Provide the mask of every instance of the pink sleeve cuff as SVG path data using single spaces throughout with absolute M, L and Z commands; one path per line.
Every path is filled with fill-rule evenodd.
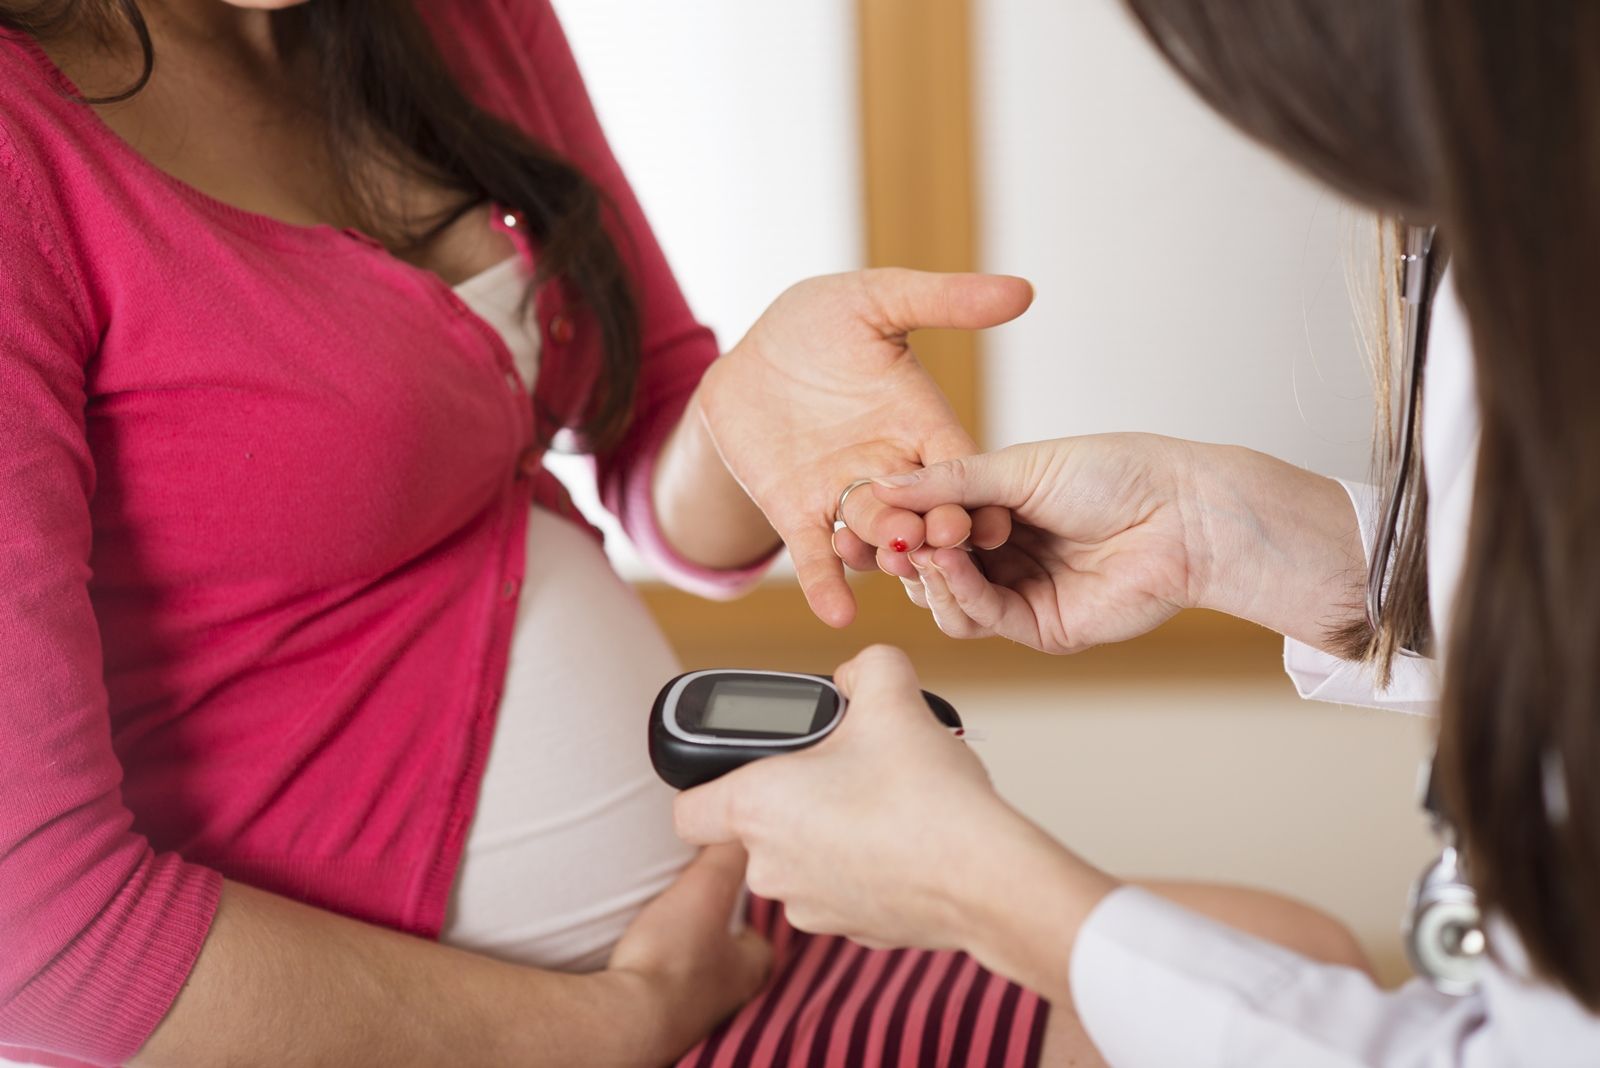
M 205 941 L 217 907 L 222 880 L 216 872 L 185 863 L 175 855 L 149 853 L 101 914 L 9 1002 L 0 1007 L 0 1040 L 10 1046 L 71 1057 L 93 1064 L 119 1065 L 134 1057 L 165 1017 L 186 982 Z
M 653 477 L 657 459 L 667 433 L 655 433 L 654 439 L 628 474 L 615 510 L 639 553 L 652 570 L 676 587 L 712 600 L 731 600 L 746 592 L 758 582 L 777 556 L 777 550 L 764 559 L 745 567 L 729 570 L 712 569 L 687 561 L 673 549 L 661 530 L 653 500 Z M 669 432 L 675 421 L 665 421 L 665 431 Z

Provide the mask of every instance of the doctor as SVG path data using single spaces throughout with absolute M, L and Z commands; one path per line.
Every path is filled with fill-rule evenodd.
M 1438 872 L 1453 894 L 1475 891 L 1482 924 L 1468 912 L 1416 932 L 1425 978 L 1388 993 L 1352 970 L 1318 964 L 1215 923 L 1101 872 L 1025 820 L 995 795 L 979 762 L 926 714 L 911 665 L 895 650 L 871 648 L 838 672 L 852 710 L 837 733 L 811 751 L 754 764 L 678 799 L 678 830 L 692 842 L 744 841 L 753 890 L 785 901 L 797 926 L 885 944 L 957 947 L 1077 1012 L 1105 1061 L 1118 1066 L 1600 1065 L 1600 405 L 1600 6 L 1579 0 L 1508 5 L 1486 1 L 1128 0 L 1153 42 L 1211 106 L 1345 195 L 1416 225 L 1395 243 L 1393 279 L 1406 324 L 1397 346 L 1396 434 L 1382 490 L 1348 487 L 1247 450 L 1144 436 L 1102 436 L 1037 443 L 877 481 L 878 503 L 923 511 L 950 504 L 1010 507 L 1017 527 L 997 551 L 928 550 L 879 556 L 952 637 L 1002 635 L 1047 652 L 1066 653 L 1144 633 L 1186 606 L 1218 608 L 1283 632 L 1289 671 L 1307 698 L 1439 709 L 1438 824 L 1466 858 L 1464 882 Z M 840 531 L 837 551 L 852 566 L 872 566 L 875 548 L 856 532 Z

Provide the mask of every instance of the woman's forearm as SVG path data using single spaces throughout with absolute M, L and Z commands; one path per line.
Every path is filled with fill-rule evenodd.
M 633 977 L 607 972 L 580 976 L 549 973 L 504 963 L 352 920 L 229 882 L 203 951 L 181 995 L 134 1063 L 141 1066 L 329 1064 L 399 1066 L 455 1063 L 492 1065 L 647 1064 L 671 1053 L 651 1041 L 649 1001 L 628 985 Z
M 660 529 L 671 547 L 684 559 L 701 567 L 726 570 L 751 564 L 771 553 L 778 543 L 778 537 L 751 498 L 728 471 L 705 425 L 697 393 L 658 457 L 652 490 Z
M 1184 519 L 1194 545 L 1203 546 L 1204 559 L 1195 562 L 1200 570 L 1198 605 L 1247 619 L 1314 646 L 1327 647 L 1331 633 L 1362 617 L 1366 563 L 1355 513 L 1347 493 L 1338 482 L 1261 453 L 1239 447 L 1194 444 Z

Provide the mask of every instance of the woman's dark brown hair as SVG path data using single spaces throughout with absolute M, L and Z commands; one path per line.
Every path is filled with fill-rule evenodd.
M 1454 279 L 1471 327 L 1482 424 L 1469 548 L 1453 617 L 1439 739 L 1439 767 L 1448 805 L 1466 842 L 1473 881 L 1485 906 L 1511 920 L 1538 970 L 1594 1010 L 1600 1006 L 1600 393 L 1600 3 L 1567 0 L 1126 0 L 1154 44 L 1209 103 L 1249 134 L 1355 200 L 1413 223 L 1437 223 L 1451 251 Z M 1357 641 L 1385 672 L 1392 651 L 1427 641 L 1424 498 L 1419 462 L 1387 475 L 1410 493 L 1383 629 Z M 1380 422 L 1381 456 L 1396 454 L 1391 421 Z
M 452 76 L 412 0 L 319 0 L 273 14 L 275 33 L 310 50 L 317 81 L 310 98 L 318 101 L 326 124 L 329 156 L 342 183 L 346 205 L 368 230 L 399 251 L 421 247 L 468 212 L 490 202 L 520 214 L 539 253 L 533 288 L 557 279 L 577 299 L 599 332 L 601 367 L 585 412 L 541 413 L 549 431 L 569 422 L 587 448 L 602 448 L 618 439 L 631 418 L 639 363 L 637 310 L 630 278 L 604 220 L 608 206 L 600 191 L 577 168 L 471 101 Z M 46 40 L 84 21 L 99 32 L 132 31 L 143 52 L 143 72 L 129 87 L 99 104 L 130 98 L 143 89 L 159 61 L 137 0 L 41 0 L 24 4 L 0 0 L 0 27 Z M 420 220 L 402 218 L 368 192 L 358 176 L 371 176 L 374 166 L 400 168 L 451 194 L 450 206 L 440 215 Z

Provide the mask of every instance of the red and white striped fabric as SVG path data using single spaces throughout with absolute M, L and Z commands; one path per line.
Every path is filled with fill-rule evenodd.
M 831 1068 L 868 1065 L 889 1068 L 1031 1068 L 1037 1063 L 1049 1006 L 1035 994 L 986 971 L 964 952 L 868 949 L 841 937 L 806 934 L 790 927 L 776 902 L 752 899 L 749 922 L 772 942 L 774 953 L 773 974 L 760 994 L 680 1060 L 676 1068 L 739 1068 L 743 1066 Z

